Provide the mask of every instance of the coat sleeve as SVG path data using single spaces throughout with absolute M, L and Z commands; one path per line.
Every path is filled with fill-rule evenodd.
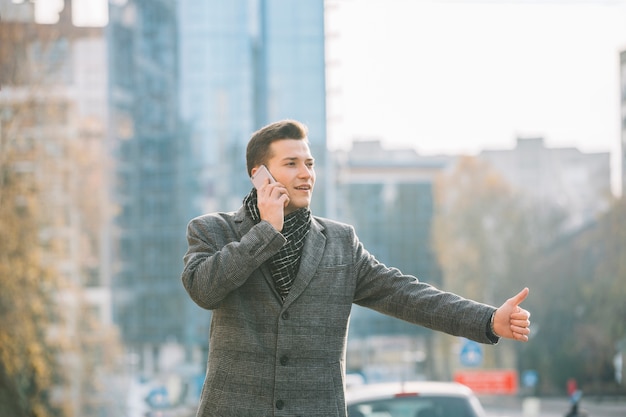
M 278 251 L 285 243 L 284 237 L 267 222 L 262 221 L 251 227 L 249 231 L 240 238 L 234 230 L 232 219 L 223 215 L 216 214 L 202 216 L 193 220 L 188 224 L 187 233 L 188 249 L 183 259 L 184 267 L 181 278 L 185 288 L 194 302 L 205 309 L 215 309 L 229 293 L 243 285 L 252 272 Z
M 404 274 L 399 269 L 387 267 L 368 252 L 354 234 L 353 239 L 355 273 L 356 277 L 355 303 L 374 310 L 424 327 L 457 336 L 462 336 L 481 343 L 494 344 L 498 339 L 490 338 L 488 333 L 490 317 L 497 308 L 465 298 L 458 295 L 440 290 L 431 285 L 419 281 L 416 277 Z

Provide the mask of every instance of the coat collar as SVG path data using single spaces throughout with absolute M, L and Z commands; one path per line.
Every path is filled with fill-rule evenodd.
M 309 284 L 315 274 L 320 263 L 326 246 L 326 237 L 324 233 L 324 226 L 318 222 L 314 215 L 312 216 L 311 223 L 311 228 L 306 238 L 301 259 L 299 270 L 293 283 L 290 291 L 283 304 L 284 310 L 299 297 Z M 249 231 L 254 225 L 253 221 L 245 214 L 245 208 L 242 206 L 234 215 L 234 220 L 239 226 L 239 238 Z M 275 295 L 278 301 L 281 299 L 274 287 L 273 279 L 267 265 L 263 264 L 260 269 L 262 273 Z
M 306 288 L 316 273 L 326 247 L 326 237 L 323 231 L 323 226 L 313 217 L 311 223 L 311 228 L 306 238 L 298 272 L 290 290 L 284 302 L 283 308 L 286 308 L 298 298 Z

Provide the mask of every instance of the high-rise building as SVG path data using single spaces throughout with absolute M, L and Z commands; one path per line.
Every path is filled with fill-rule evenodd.
M 294 118 L 308 125 L 311 149 L 316 161 L 318 177 L 312 210 L 319 215 L 326 211 L 325 182 L 326 149 L 325 62 L 324 2 L 317 0 L 233 0 L 228 2 L 220 0 L 179 0 L 181 103 L 182 118 L 190 132 L 197 161 L 191 168 L 200 182 L 194 203 L 199 211 L 233 210 L 238 208 L 244 196 L 251 188 L 245 165 L 245 148 L 251 133 L 264 125 L 280 119 Z
M 565 228 L 571 229 L 579 227 L 594 219 L 607 208 L 611 198 L 610 177 L 610 156 L 609 152 L 591 153 L 583 153 L 575 148 L 546 148 L 543 138 L 518 138 L 516 148 L 508 150 L 485 150 L 478 156 L 492 165 L 513 186 L 532 199 L 539 207 L 550 210 L 557 209 L 566 216 Z
M 620 77 L 621 91 L 620 95 L 621 111 L 620 125 L 621 139 L 621 156 L 620 160 L 621 164 L 621 187 L 622 197 L 626 197 L 626 51 L 622 51 L 620 54 Z
M 113 236 L 113 313 L 126 345 L 139 360 L 139 371 L 149 375 L 163 371 L 165 355 L 160 354 L 165 345 L 184 344 L 186 335 L 185 305 L 187 298 L 179 278 L 185 249 L 185 227 L 188 215 L 187 179 L 183 175 L 188 147 L 179 123 L 176 1 L 171 0 L 130 1 L 111 3 L 109 24 L 107 28 L 110 82 L 109 104 L 110 108 L 109 139 L 115 167 L 114 183 L 115 201 L 118 207 Z

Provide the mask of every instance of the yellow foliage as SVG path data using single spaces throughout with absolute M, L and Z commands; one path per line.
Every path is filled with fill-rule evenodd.
M 71 29 L 60 25 L 38 25 L 8 21 L 0 25 L 0 71 L 3 93 L 0 97 L 0 323 L 0 415 L 25 415 L 42 417 L 66 415 L 91 415 L 71 408 L 63 393 L 69 383 L 77 384 L 77 390 L 89 392 L 94 378 L 96 354 L 106 339 L 106 346 L 114 352 L 118 342 L 113 332 L 92 318 L 92 312 L 83 306 L 81 287 L 86 268 L 97 269 L 99 260 L 99 234 L 106 209 L 100 194 L 104 181 L 104 134 L 101 127 L 92 126 L 88 132 L 73 124 L 77 118 L 74 103 L 62 94 L 51 94 L 47 84 L 55 81 L 54 77 L 47 78 L 45 71 L 29 71 L 29 62 L 36 54 L 25 53 L 35 44 L 43 57 L 49 46 L 59 40 L 59 31 L 64 30 L 63 41 L 73 42 Z M 67 366 L 60 362 L 71 355 L 69 362 L 79 363 L 82 381 L 69 381 L 65 374 Z M 61 403 L 52 404 L 50 398 L 51 391 L 61 392 Z M 73 299 L 71 309 L 66 305 L 64 296 Z M 71 264 L 72 272 L 68 274 L 63 267 Z
M 451 171 L 442 174 L 435 180 L 435 216 L 433 228 L 433 242 L 438 260 L 442 268 L 444 284 L 447 289 L 491 304 L 500 303 L 503 299 L 518 291 L 523 283 L 514 282 L 513 278 L 519 275 L 520 261 L 532 251 L 532 243 L 524 240 L 528 235 L 528 214 L 523 200 L 518 196 L 501 175 L 480 159 L 468 156 L 459 158 L 456 165 Z

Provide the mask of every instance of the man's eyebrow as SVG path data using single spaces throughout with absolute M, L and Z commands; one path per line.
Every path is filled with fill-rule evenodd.
M 291 157 L 285 157 L 281 160 L 286 161 L 304 160 L 307 161 L 312 161 L 316 160 L 312 157 L 300 158 L 302 157 L 289 156 Z

